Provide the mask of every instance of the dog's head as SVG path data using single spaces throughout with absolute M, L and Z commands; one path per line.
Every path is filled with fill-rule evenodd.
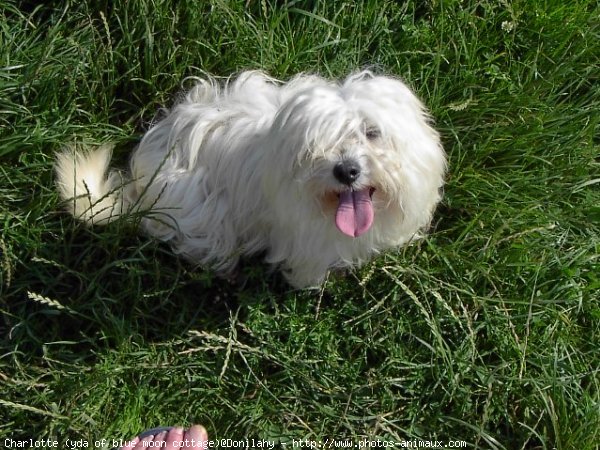
M 433 208 L 439 200 L 445 168 L 445 158 L 437 132 L 429 125 L 429 118 L 423 106 L 407 86 L 393 78 L 376 76 L 366 71 L 349 77 L 340 85 L 315 77 L 299 77 L 283 87 L 281 93 L 281 105 L 274 119 L 269 135 L 271 149 L 269 165 L 276 164 L 279 175 L 279 186 L 288 183 L 297 188 L 297 204 L 309 211 L 317 211 L 343 234 L 350 237 L 359 237 L 376 228 L 391 235 L 400 233 L 398 227 L 413 233 L 429 222 Z

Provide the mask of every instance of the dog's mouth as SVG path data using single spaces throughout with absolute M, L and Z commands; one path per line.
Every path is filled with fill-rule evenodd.
M 335 223 L 337 228 L 346 235 L 352 237 L 358 237 L 365 233 L 371 228 L 374 218 L 374 212 L 372 198 L 375 188 L 370 187 L 359 190 L 349 189 L 336 194 L 338 200 L 335 217 Z

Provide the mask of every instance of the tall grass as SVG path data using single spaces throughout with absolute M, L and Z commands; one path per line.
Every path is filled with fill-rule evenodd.
M 0 303 L 3 331 L 0 343 L 0 439 L 121 439 L 156 425 L 203 423 L 214 438 L 258 437 L 288 444 L 300 439 L 401 440 L 464 440 L 469 448 L 524 449 L 595 449 L 600 440 L 599 355 L 599 207 L 600 11 L 596 1 L 439 1 L 417 2 L 233 1 L 179 2 L 135 0 L 124 2 L 20 2 L 0 0 Z M 384 255 L 346 278 L 332 277 L 321 291 L 291 291 L 254 261 L 244 267 L 248 281 L 244 286 L 230 285 L 206 270 L 195 270 L 125 222 L 88 230 L 61 212 L 52 177 L 52 154 L 67 142 L 116 142 L 116 159 L 123 162 L 160 107 L 170 106 L 192 78 L 206 72 L 222 76 L 256 67 L 284 80 L 300 70 L 336 77 L 363 67 L 400 76 L 414 88 L 432 111 L 448 152 L 450 168 L 445 195 L 429 237 L 410 247 Z

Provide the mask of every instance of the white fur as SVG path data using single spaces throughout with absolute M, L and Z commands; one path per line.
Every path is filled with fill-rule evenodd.
M 131 157 L 130 172 L 124 180 L 116 171 L 107 171 L 112 151 L 106 146 L 90 151 L 68 149 L 57 156 L 56 172 L 60 193 L 72 214 L 89 224 L 105 224 L 119 215 L 143 212 L 142 227 L 148 233 L 168 243 L 188 260 L 228 273 L 235 267 L 240 256 L 265 251 L 267 262 L 281 268 L 290 283 L 297 288 L 321 284 L 329 269 L 359 265 L 378 252 L 403 245 L 429 224 L 440 195 L 445 169 L 445 158 L 438 135 L 430 125 L 424 106 L 402 82 L 366 71 L 352 75 L 339 84 L 316 76 L 299 75 L 284 85 L 258 72 L 245 72 L 221 87 L 214 79 L 200 80 L 181 103 L 148 131 Z M 333 177 L 333 166 L 346 157 L 360 162 L 361 172 L 351 189 L 375 188 L 372 198 L 374 222 L 367 232 L 355 238 L 345 235 L 335 226 L 335 194 L 349 188 Z M 366 130 L 377 130 L 368 136 Z

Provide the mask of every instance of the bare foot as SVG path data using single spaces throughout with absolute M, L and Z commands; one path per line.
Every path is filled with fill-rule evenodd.
M 156 434 L 141 433 L 142 439 L 138 436 L 119 450 L 138 450 L 159 449 L 163 450 L 196 449 L 206 449 L 208 437 L 205 428 L 199 425 L 193 425 L 187 431 L 180 427 L 176 427 L 165 430 L 157 430 Z

